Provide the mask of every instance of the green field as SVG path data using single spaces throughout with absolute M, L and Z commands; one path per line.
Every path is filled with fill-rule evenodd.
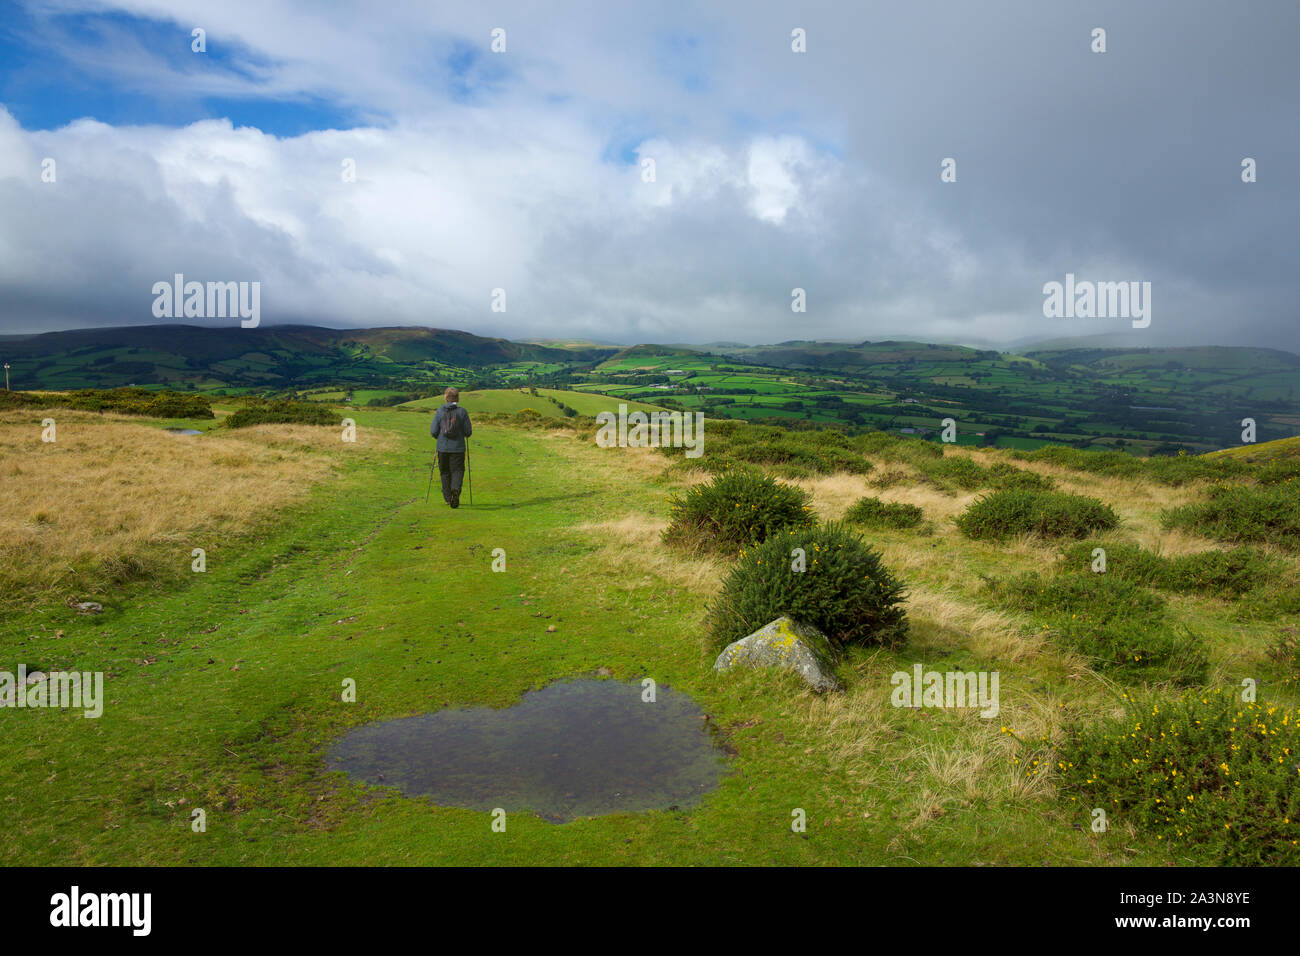
M 564 414 L 558 403 L 562 403 L 577 410 L 580 415 L 592 417 L 603 411 L 617 412 L 619 402 L 624 401 L 629 410 L 652 411 L 657 407 L 643 402 L 607 398 L 573 391 L 539 388 L 535 396 L 525 389 L 498 389 L 461 392 L 460 404 L 472 413 L 477 412 L 512 414 L 530 408 L 549 418 L 561 418 Z M 443 404 L 441 396 L 404 403 L 397 407 L 433 410 Z
M 807 342 L 711 349 L 647 344 L 623 348 L 585 343 L 521 343 L 438 329 L 398 328 L 335 330 L 290 325 L 262 330 L 199 329 L 168 326 L 62 332 L 40 337 L 0 337 L 0 349 L 11 363 L 16 389 L 105 387 L 133 384 L 229 395 L 257 393 L 339 403 L 350 394 L 353 406 L 399 396 L 435 396 L 449 385 L 484 394 L 484 410 L 515 411 L 528 406 L 494 394 L 533 387 L 552 400 L 536 410 L 549 418 L 562 413 L 560 393 L 601 395 L 635 405 L 698 410 L 713 418 L 835 425 L 848 431 L 923 429 L 933 435 L 944 417 L 955 418 L 961 442 L 1020 449 L 1047 442 L 1105 449 L 1120 441 L 1134 455 L 1196 453 L 1240 445 L 1244 418 L 1256 422 L 1256 442 L 1300 434 L 1300 357 L 1280 350 L 1226 347 L 1096 349 L 1046 348 L 1019 354 L 944 344 L 897 341 L 849 343 Z M 577 397 L 567 405 L 586 415 L 607 407 Z

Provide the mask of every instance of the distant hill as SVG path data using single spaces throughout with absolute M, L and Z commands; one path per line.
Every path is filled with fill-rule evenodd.
M 1093 347 L 1026 351 L 1024 355 L 1050 365 L 1070 365 L 1114 372 L 1140 369 L 1233 370 L 1248 371 L 1262 375 L 1273 372 L 1293 372 L 1300 368 L 1300 356 L 1282 350 L 1246 347 L 1218 346 L 1126 349 Z
M 771 345 L 708 350 L 729 359 L 785 368 L 850 372 L 878 365 L 914 362 L 973 363 L 998 354 L 960 346 L 904 341 L 864 342 L 857 344 L 838 342 L 792 341 Z
M 416 327 L 333 329 L 309 326 L 271 326 L 252 329 L 214 328 L 169 324 L 76 330 L 17 336 L 0 336 L 0 354 L 12 365 L 11 376 L 17 388 L 111 387 L 130 384 L 161 384 L 201 388 L 221 385 L 267 388 L 304 387 L 319 383 L 417 382 L 423 377 L 447 378 L 447 373 L 490 369 L 517 363 L 568 365 L 597 362 L 617 352 L 615 347 L 583 346 L 560 348 L 480 336 L 461 331 Z
M 628 347 L 606 357 L 606 361 L 615 362 L 640 356 L 654 357 L 675 356 L 693 356 L 701 354 L 699 350 L 683 347 L 647 344 Z

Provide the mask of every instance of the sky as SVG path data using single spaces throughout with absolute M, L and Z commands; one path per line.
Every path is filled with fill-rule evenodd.
M 804 2 L 383 2 L 0 0 L 0 334 L 153 323 L 157 281 L 260 282 L 261 322 L 349 326 L 421 325 L 515 338 L 677 343 L 915 339 L 992 346 L 1095 334 L 1132 347 L 1213 344 L 1300 349 L 1296 223 L 1300 222 L 1299 5 L 1287 0 Z M 1075 281 L 1150 283 L 1150 319 L 1045 317 L 1045 283 Z M 945 159 L 955 160 L 955 182 L 941 178 Z M 1242 182 L 1245 159 L 1254 160 L 1255 182 Z

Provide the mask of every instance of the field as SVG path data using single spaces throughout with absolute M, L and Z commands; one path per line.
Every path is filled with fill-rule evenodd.
M 886 342 L 853 346 L 828 343 L 792 343 L 708 353 L 639 345 L 567 380 L 572 388 L 651 400 L 720 417 L 754 421 L 810 422 L 938 437 L 944 419 L 953 418 L 960 444 L 1029 449 L 1051 444 L 1128 449 L 1141 454 L 1205 451 L 1241 443 L 1242 418 L 1255 419 L 1258 442 L 1295 435 L 1299 421 L 1293 410 L 1300 381 L 1300 360 L 1288 353 L 1255 349 L 1083 350 L 1015 354 L 927 344 Z
M 1178 865 L 1220 862 L 1221 840 L 1174 840 L 1135 812 L 1113 811 L 1108 832 L 1094 833 L 1076 781 L 1056 766 L 1074 723 L 1095 726 L 1122 712 L 1127 695 L 1155 693 L 1162 706 L 1179 692 L 1169 672 L 1109 670 L 1063 642 L 1070 626 L 1010 595 L 1020 575 L 1056 567 L 1076 544 L 1023 533 L 997 541 L 965 536 L 954 521 L 1010 467 L 1111 505 L 1121 524 L 1099 538 L 1117 556 L 1137 547 L 1173 562 L 1230 546 L 1166 524 L 1164 510 L 1203 502 L 1213 481 L 1137 464 L 1122 474 L 1088 470 L 1073 459 L 1014 458 L 1008 452 L 875 439 L 844 449 L 844 468 L 795 435 L 784 448 L 814 457 L 761 467 L 807 491 L 820 520 L 839 519 L 864 495 L 921 508 L 922 525 L 866 532 L 886 564 L 906 582 L 910 639 L 898 649 L 855 647 L 840 667 L 845 692 L 816 697 L 789 674 L 761 671 L 713 674 L 707 607 L 736 556 L 683 554 L 662 543 L 672 495 L 700 485 L 709 474 L 655 449 L 596 448 L 591 421 L 555 415 L 529 426 L 506 419 L 515 391 L 463 397 L 476 417 L 472 505 L 455 512 L 424 500 L 431 446 L 426 416 L 357 407 L 358 443 L 342 443 L 334 427 L 271 426 L 185 437 L 159 433 L 161 422 L 61 411 L 57 444 L 40 443 L 40 412 L 8 411 L 0 420 L 0 483 L 8 508 L 0 585 L 24 597 L 6 608 L 0 651 L 6 667 L 105 671 L 107 704 L 97 721 L 72 712 L 0 710 L 4 864 L 553 864 Z M 488 815 L 359 785 L 325 767 L 323 751 L 344 730 L 374 720 L 471 705 L 510 706 L 527 690 L 603 668 L 627 683 L 649 676 L 696 699 L 732 755 L 723 783 L 697 809 L 594 817 L 556 826 L 512 807 L 507 837 L 492 833 Z M 1279 663 L 1295 619 L 1264 600 L 1295 593 L 1300 561 L 1287 545 L 1260 544 L 1241 592 L 1198 586 L 1160 592 L 1168 627 L 1193 631 L 1207 651 L 1197 691 L 1239 693 L 1244 677 L 1257 680 L 1261 704 L 1284 711 L 1298 704 L 1294 664 Z M 891 706 L 891 675 L 915 666 L 1001 672 L 1000 714 Z M 743 424 L 707 433 L 704 459 L 748 455 Z M 79 614 L 68 601 L 100 601 L 102 614 Z M 194 547 L 207 549 L 207 571 L 190 571 Z M 793 809 L 807 812 L 807 834 L 791 832 Z M 191 832 L 190 813 L 206 810 L 207 832 Z M 490 570 L 495 548 L 508 556 L 504 574 Z M 346 679 L 359 688 L 356 704 L 340 699 Z M 1253 489 L 1247 462 L 1230 479 Z M 1280 842 L 1271 861 L 1296 860 Z
M 648 406 L 705 412 L 711 418 L 835 427 L 849 432 L 879 430 L 937 440 L 946 418 L 953 420 L 959 444 L 1024 449 L 1057 444 L 1149 454 L 1201 453 L 1243 444 L 1244 420 L 1253 420 L 1257 443 L 1300 435 L 1300 356 L 1277 350 L 1240 347 L 1026 349 L 1023 354 L 924 342 L 792 342 L 761 346 L 703 347 L 512 342 L 441 329 L 397 328 L 339 330 L 294 326 L 250 330 L 146 326 L 56 333 L 41 337 L 0 336 L 0 351 L 11 364 L 16 389 L 106 387 L 135 384 L 220 396 L 254 394 L 355 406 L 435 402 L 447 385 L 490 394 L 482 407 L 523 408 L 505 394 L 531 388 L 586 415 L 605 406 L 555 393 L 583 393 Z M 536 410 L 549 417 L 565 413 L 553 402 Z
M 629 410 L 652 411 L 657 407 L 643 402 L 606 398 L 574 391 L 540 388 L 534 389 L 520 388 L 465 391 L 461 393 L 460 404 L 474 414 L 480 412 L 489 413 L 514 414 L 529 408 L 548 418 L 564 418 L 563 404 L 574 409 L 580 415 L 593 417 L 602 411 L 611 411 L 617 415 L 619 401 L 625 401 Z M 441 396 L 404 403 L 397 407 L 408 409 L 434 410 L 444 402 Z

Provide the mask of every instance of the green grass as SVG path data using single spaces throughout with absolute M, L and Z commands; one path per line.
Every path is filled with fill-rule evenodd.
M 1087 815 L 1017 775 L 995 725 L 966 714 L 889 707 L 890 674 L 914 665 L 1002 670 L 1003 721 L 1032 724 L 1054 714 L 1108 714 L 1118 699 L 1097 681 L 1079 680 L 1049 644 L 1003 655 L 1019 624 L 994 631 L 970 619 L 909 607 L 910 642 L 898 650 L 854 649 L 839 668 L 852 693 L 836 700 L 812 700 L 792 677 L 755 672 L 715 675 L 705 629 L 706 592 L 696 582 L 721 570 L 661 551 L 652 536 L 628 542 L 600 522 L 667 523 L 669 494 L 682 488 L 680 471 L 628 467 L 624 450 L 601 449 L 560 432 L 485 422 L 475 431 L 472 505 L 455 512 L 424 500 L 431 446 L 426 415 L 356 408 L 358 427 L 392 430 L 401 446 L 357 460 L 265 535 L 241 548 L 212 544 L 207 573 L 174 590 L 132 589 L 110 597 L 103 615 L 81 616 L 61 604 L 30 609 L 0 625 L 0 662 L 107 671 L 105 715 L 95 722 L 67 712 L 0 709 L 0 775 L 6 826 L 0 832 L 0 861 L 6 864 L 503 865 L 570 864 L 783 865 L 1166 865 L 1186 860 L 1149 834 L 1117 825 L 1105 839 L 1087 831 Z M 528 690 L 603 667 L 625 682 L 649 676 L 695 698 L 734 755 L 721 786 L 692 811 L 605 816 L 556 826 L 512 809 L 506 834 L 492 833 L 489 816 L 363 786 L 325 769 L 323 751 L 339 734 L 362 723 L 450 707 L 513 704 Z M 978 574 L 1024 571 L 1036 560 L 949 532 L 920 542 L 911 532 L 883 530 L 871 536 L 886 566 L 926 550 L 902 573 L 910 590 L 977 607 Z M 1169 620 L 1196 619 L 1217 667 L 1260 661 L 1275 628 L 1234 623 L 1227 609 L 1191 596 L 1170 601 Z M 207 833 L 190 832 L 189 811 L 207 811 Z M 357 681 L 358 703 L 339 700 L 344 678 Z M 795 807 L 807 812 L 807 834 L 789 829 Z M 506 550 L 507 572 L 490 570 L 495 547 Z M 1031 744 L 1035 759 L 1049 760 L 1050 743 Z

